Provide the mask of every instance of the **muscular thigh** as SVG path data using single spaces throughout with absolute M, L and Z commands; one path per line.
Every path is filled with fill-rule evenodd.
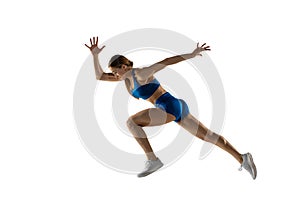
M 177 123 L 179 124 L 179 125 L 194 135 L 201 134 L 204 136 L 209 131 L 207 127 L 206 127 L 192 115 L 190 114 L 187 115 L 187 116 Z
M 167 113 L 164 111 L 158 108 L 151 108 L 139 112 L 130 117 L 137 125 L 142 126 L 153 126 L 162 125 L 175 120 L 176 118 L 174 115 Z

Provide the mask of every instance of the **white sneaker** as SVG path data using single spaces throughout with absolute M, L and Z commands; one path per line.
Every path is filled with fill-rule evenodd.
M 251 154 L 249 153 L 245 154 L 242 155 L 243 161 L 241 167 L 238 169 L 241 171 L 243 167 L 245 169 L 249 172 L 253 179 L 256 179 L 257 174 L 257 170 L 255 165 Z
M 157 160 L 147 160 L 145 164 L 145 168 L 143 172 L 140 173 L 136 176 L 140 177 L 144 177 L 156 171 L 164 165 L 160 160 L 158 157 Z

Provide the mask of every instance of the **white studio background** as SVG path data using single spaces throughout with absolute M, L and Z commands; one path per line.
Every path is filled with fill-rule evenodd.
M 1 1 L 0 6 L 1 33 L 0 42 L 1 57 L 0 62 L 1 111 L 0 146 L 0 199 L 149 199 L 160 198 L 193 199 L 206 198 L 215 199 L 224 198 L 237 199 L 280 198 L 295 199 L 299 198 L 295 182 L 300 178 L 297 159 L 299 150 L 298 139 L 299 132 L 298 123 L 300 105 L 298 69 L 300 65 L 298 53 L 300 44 L 298 23 L 299 15 L 297 1 L 250 1 L 246 3 L 237 0 L 221 1 L 147 1 L 81 1 Z M 253 181 L 245 171 L 237 171 L 239 165 L 231 156 L 217 148 L 203 160 L 197 160 L 203 141 L 196 140 L 182 158 L 171 166 L 146 178 L 139 179 L 132 175 L 120 173 L 105 167 L 92 158 L 80 142 L 73 119 L 72 106 L 74 84 L 78 73 L 89 52 L 82 44 L 89 42 L 89 37 L 99 35 L 101 42 L 120 33 L 139 28 L 163 28 L 178 32 L 200 42 L 207 42 L 213 50 L 208 53 L 215 64 L 223 81 L 226 97 L 226 119 L 222 134 L 242 153 L 249 151 L 253 154 L 258 170 L 257 180 Z M 200 114 L 199 118 L 205 123 L 209 123 L 211 117 Z M 172 66 L 176 71 L 188 65 L 178 65 Z M 203 101 L 200 107 L 212 106 Z M 203 112 L 211 115 L 209 107 Z

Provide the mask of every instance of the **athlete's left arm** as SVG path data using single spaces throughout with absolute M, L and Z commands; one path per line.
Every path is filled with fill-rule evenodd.
M 202 56 L 201 52 L 204 51 L 211 51 L 210 46 L 206 46 L 206 43 L 205 43 L 199 47 L 199 43 L 197 43 L 197 47 L 196 48 L 192 53 L 179 55 L 167 58 L 150 66 L 142 68 L 139 70 L 139 74 L 142 76 L 147 77 L 151 76 L 155 73 L 165 68 L 166 66 L 175 64 L 182 61 L 192 58 L 198 55 L 201 56 Z

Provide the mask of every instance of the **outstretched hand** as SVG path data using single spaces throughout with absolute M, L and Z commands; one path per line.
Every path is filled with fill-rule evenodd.
M 193 57 L 198 56 L 196 55 L 202 56 L 201 52 L 204 51 L 210 51 L 210 49 L 211 51 L 210 46 L 206 46 L 205 47 L 206 43 L 202 44 L 199 48 L 199 43 L 198 41 L 196 49 L 192 52 Z
M 100 48 L 98 46 L 98 37 L 95 38 L 94 36 L 92 41 L 92 38 L 90 38 L 90 45 L 92 46 L 88 46 L 87 44 L 84 45 L 88 48 L 89 48 L 93 55 L 97 55 L 102 51 L 105 46 L 105 45 Z

